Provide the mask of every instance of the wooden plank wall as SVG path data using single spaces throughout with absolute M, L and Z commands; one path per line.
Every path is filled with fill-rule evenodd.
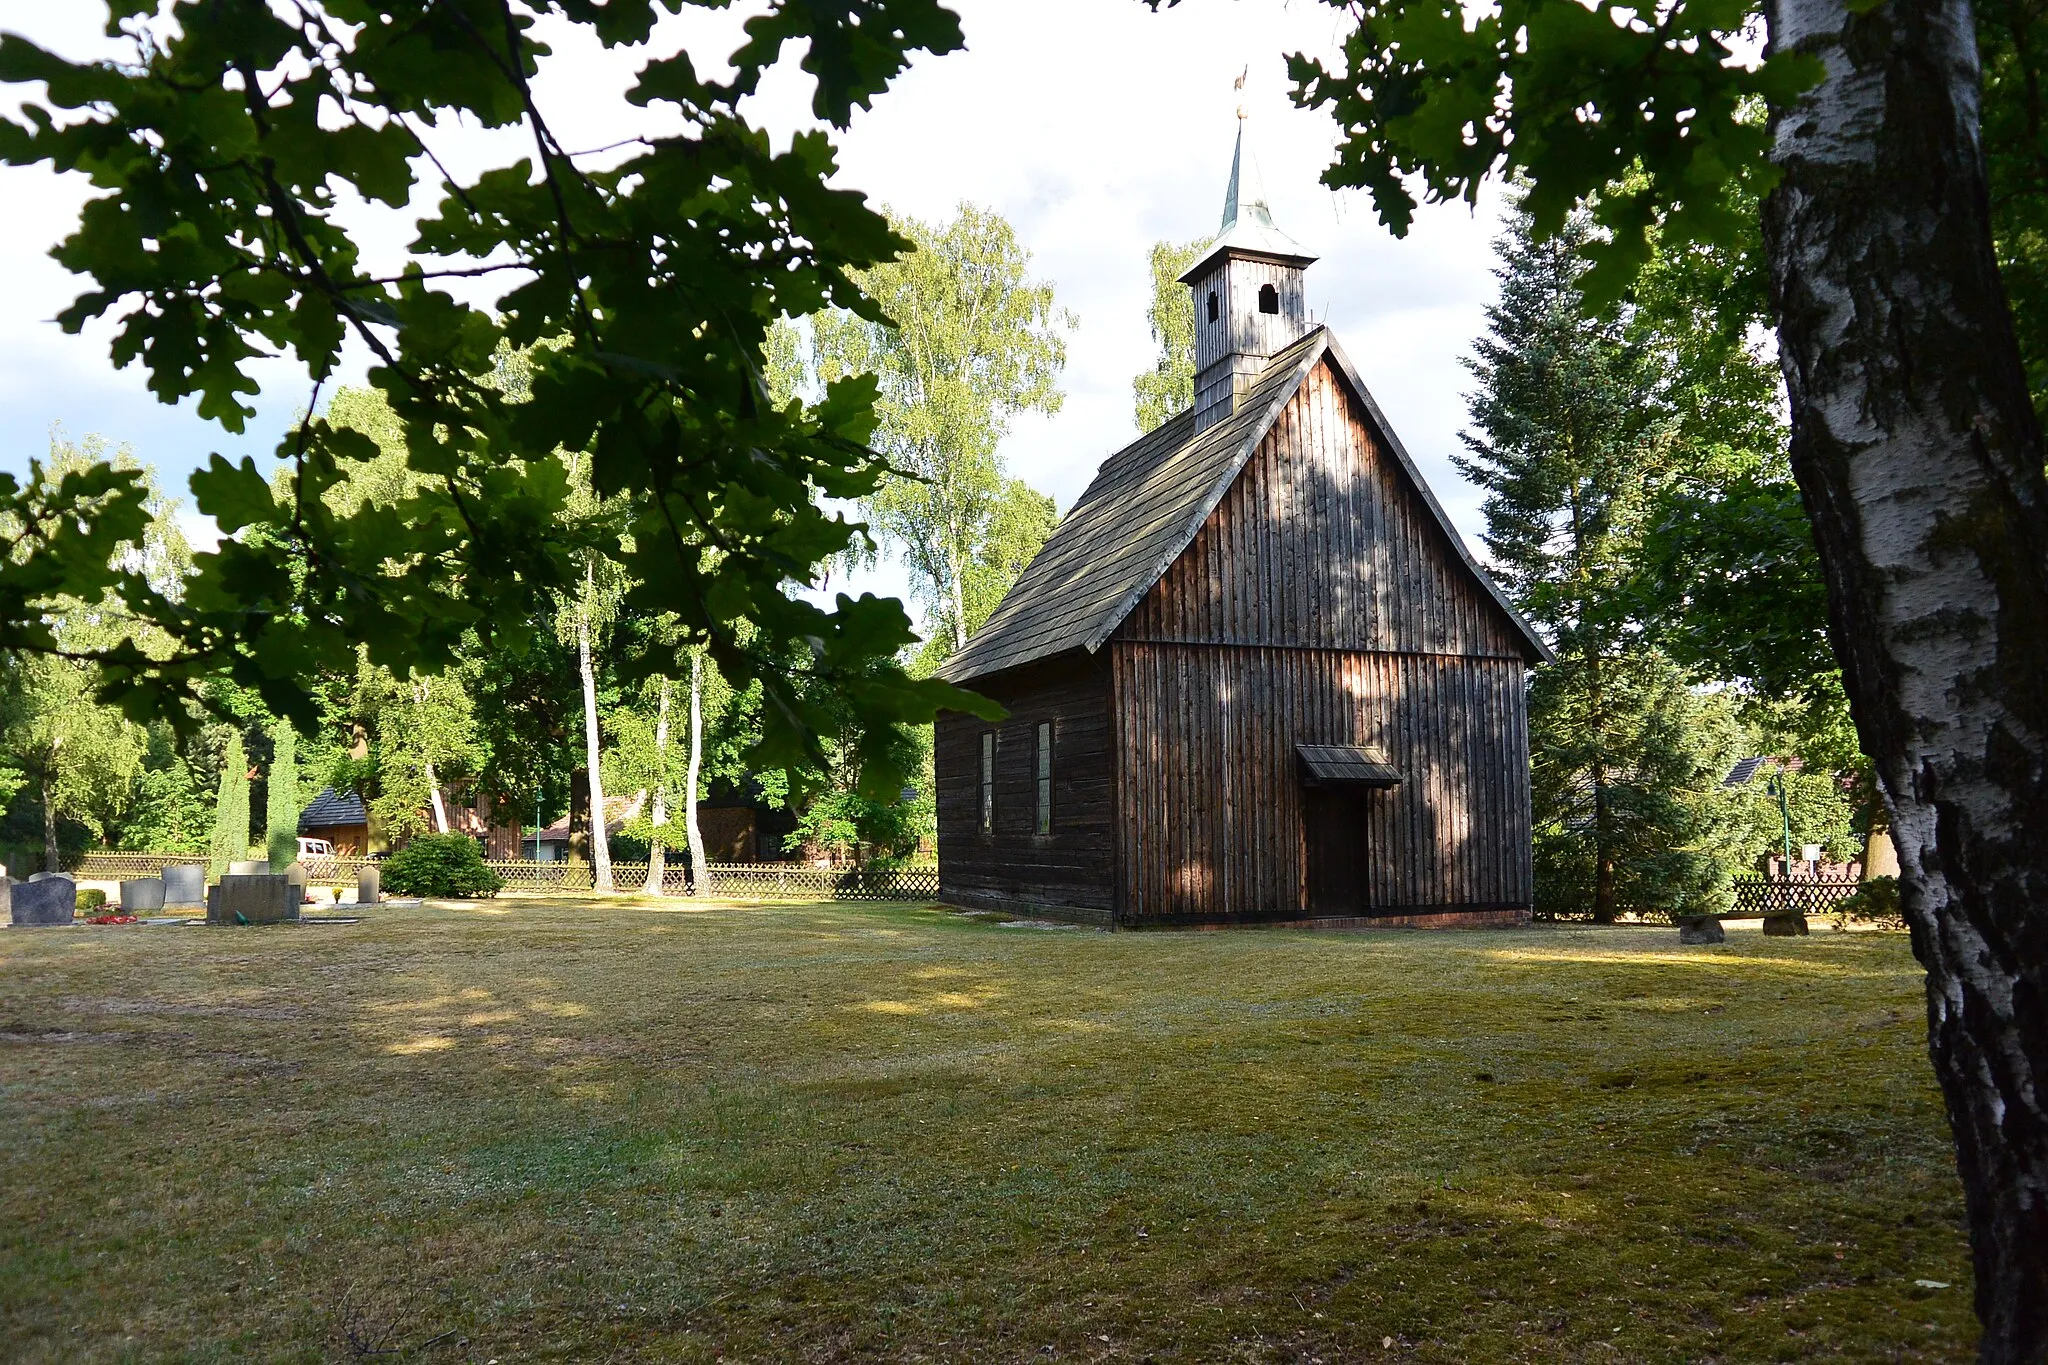
M 1521 657 L 1521 644 L 1496 604 L 1471 578 L 1430 513 L 1354 411 L 1328 361 L 1315 368 L 1196 538 L 1118 631 L 1118 639 L 1316 646 L 1330 648 Z
M 1009 709 L 1009 717 L 994 725 L 960 713 L 941 713 L 935 727 L 935 763 L 941 896 L 958 904 L 1063 906 L 1094 910 L 1106 921 L 1114 897 L 1110 677 L 1107 659 L 1076 654 L 970 684 Z M 1035 726 L 1046 719 L 1054 722 L 1054 796 L 1052 833 L 1043 837 L 1035 834 Z M 985 836 L 980 829 L 980 736 L 991 728 L 997 732 L 994 834 Z
M 1405 776 L 1400 787 L 1364 798 L 1360 831 L 1369 870 L 1365 897 L 1370 913 L 1527 906 L 1532 892 L 1526 713 L 1521 659 L 1258 646 L 1121 642 L 1111 645 L 1120 715 L 1117 759 L 1124 783 L 1120 838 L 1121 914 L 1126 922 L 1299 916 L 1307 911 L 1301 784 L 1292 747 L 1298 743 L 1366 744 L 1381 748 Z
M 1325 361 L 1312 372 L 1203 528 L 1114 637 L 1120 767 L 1125 783 L 1119 853 L 1122 912 L 1131 919 L 1301 915 L 1307 907 L 1301 787 L 1292 749 L 1296 743 L 1361 743 L 1380 747 L 1407 776 L 1400 788 L 1364 799 L 1361 834 L 1369 853 L 1368 906 L 1388 915 L 1432 908 L 1527 906 L 1531 896 L 1529 793 L 1522 643 L 1498 607 L 1468 573 L 1442 530 Z
M 1227 258 L 1192 287 L 1196 314 L 1195 396 L 1196 428 L 1200 431 L 1229 415 L 1237 396 L 1257 380 L 1263 360 L 1300 338 L 1307 330 L 1302 269 L 1267 261 Z M 1270 283 L 1277 289 L 1281 312 L 1269 315 L 1258 311 L 1259 288 Z M 1216 323 L 1208 322 L 1207 299 L 1212 290 L 1218 299 L 1219 315 Z

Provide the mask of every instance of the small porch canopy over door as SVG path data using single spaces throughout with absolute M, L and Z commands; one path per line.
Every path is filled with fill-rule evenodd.
M 1366 912 L 1367 876 L 1371 851 L 1367 846 L 1366 799 L 1373 791 L 1391 789 L 1400 783 L 1400 772 L 1377 751 L 1363 746 L 1323 745 L 1296 745 L 1306 796 L 1303 804 L 1308 910 L 1313 917 L 1355 916 Z
M 1383 789 L 1398 786 L 1402 775 L 1378 750 L 1364 746 L 1298 744 L 1296 750 L 1302 769 L 1304 784 L 1310 788 L 1361 789 Z

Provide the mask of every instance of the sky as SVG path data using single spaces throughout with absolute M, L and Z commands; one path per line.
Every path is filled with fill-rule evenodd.
M 1188 0 L 1156 13 L 1140 0 L 958 0 L 967 50 L 919 60 L 840 137 L 840 183 L 900 212 L 940 220 L 966 201 L 1005 215 L 1078 324 L 1070 336 L 1060 412 L 1018 418 L 1002 450 L 1011 472 L 1070 506 L 1103 458 L 1134 437 L 1131 379 L 1157 355 L 1147 325 L 1150 245 L 1215 232 L 1242 102 L 1248 138 L 1277 224 L 1321 259 L 1306 275 L 1310 312 L 1333 328 L 1453 520 L 1477 548 L 1479 495 L 1451 466 L 1471 381 L 1463 366 L 1496 291 L 1491 254 L 1499 201 L 1424 207 L 1402 241 L 1379 225 L 1366 196 L 1320 185 L 1336 136 L 1327 115 L 1291 106 L 1284 54 L 1331 52 L 1344 29 L 1340 11 L 1312 0 Z M 48 448 L 51 425 L 129 445 L 177 490 L 213 451 L 268 467 L 278 438 L 309 399 L 306 376 L 283 361 L 262 363 L 258 416 L 239 436 L 153 398 L 140 367 L 112 370 L 104 325 L 67 337 L 51 320 L 84 286 L 46 255 L 71 229 L 91 187 L 35 167 L 0 167 L 0 466 L 17 472 Z M 622 96 L 645 53 L 610 53 L 556 30 L 557 54 L 545 63 L 536 95 L 572 148 L 668 128 L 661 111 L 633 109 Z M 98 3 L 0 0 L 0 26 L 68 56 L 114 55 Z M 779 140 L 809 124 L 810 85 L 790 60 L 744 108 Z M 702 70 L 737 45 L 739 14 L 690 14 L 662 26 L 649 50 L 688 48 Z M 455 126 L 435 135 L 436 152 L 462 175 L 519 155 L 504 135 Z M 347 215 L 372 260 L 396 258 L 408 236 L 405 216 L 357 207 Z M 886 563 L 855 585 L 901 593 L 902 570 Z M 365 359 L 352 351 L 342 379 L 361 380 Z M 20 92 L 0 91 L 0 114 L 19 107 Z M 188 530 L 204 544 L 208 529 L 188 512 Z

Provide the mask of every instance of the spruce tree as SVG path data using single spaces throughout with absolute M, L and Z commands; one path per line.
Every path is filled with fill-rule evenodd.
M 287 721 L 278 720 L 272 726 L 273 755 L 267 781 L 266 832 L 267 852 L 273 871 L 282 871 L 297 859 L 297 829 L 299 810 L 295 732 Z
M 1630 609 L 1645 525 L 1670 447 L 1653 376 L 1619 321 L 1590 314 L 1579 288 L 1592 233 L 1582 219 L 1545 241 L 1536 240 L 1527 214 L 1516 211 L 1499 246 L 1501 295 L 1469 367 L 1479 381 L 1459 468 L 1485 490 L 1486 542 L 1518 606 L 1550 636 L 1559 658 L 1531 688 L 1531 735 L 1538 902 L 1551 909 L 1588 910 L 1596 921 L 1612 921 L 1622 909 L 1675 911 L 1707 907 L 1722 875 L 1710 775 L 1734 742 L 1731 718 L 1705 715 L 1674 665 L 1645 643 Z
M 247 760 L 243 740 L 238 733 L 230 736 L 225 749 L 217 798 L 209 864 L 210 875 L 216 879 L 226 873 L 231 862 L 246 859 L 250 837 L 250 817 Z

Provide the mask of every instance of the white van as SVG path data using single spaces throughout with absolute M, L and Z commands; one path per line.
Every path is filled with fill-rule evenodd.
M 299 856 L 302 860 L 311 857 L 319 857 L 330 858 L 334 856 L 334 850 L 329 840 L 315 838 L 299 837 L 297 841 Z

